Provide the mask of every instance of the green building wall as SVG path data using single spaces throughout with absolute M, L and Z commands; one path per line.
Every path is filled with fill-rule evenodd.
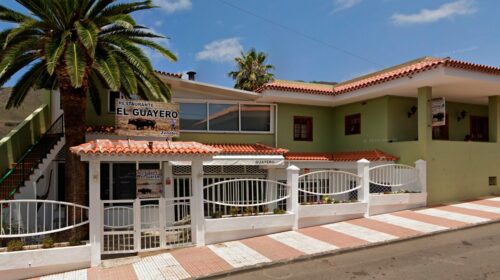
M 280 103 L 278 106 L 278 141 L 277 146 L 281 148 L 285 148 L 295 152 L 324 152 L 332 150 L 332 145 L 336 140 L 332 134 L 332 124 L 333 108 L 329 107 L 298 105 Z M 295 116 L 313 117 L 313 141 L 295 141 L 293 133 L 294 131 L 293 125 Z

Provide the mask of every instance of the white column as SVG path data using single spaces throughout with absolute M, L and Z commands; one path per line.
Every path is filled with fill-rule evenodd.
M 173 179 L 172 166 L 167 162 L 163 162 L 162 166 L 163 170 L 163 178 L 164 196 L 165 200 L 166 198 L 165 213 L 166 217 L 165 218 L 165 225 L 174 223 L 175 219 L 175 214 L 173 205 L 174 203 L 173 198 L 175 197 L 174 190 L 174 183 Z
M 205 221 L 204 212 L 203 189 L 203 163 L 201 160 L 192 161 L 192 166 L 191 183 L 192 191 L 191 208 L 192 230 L 193 240 L 197 246 L 203 246 L 205 243 Z
M 421 159 L 420 159 L 415 162 L 415 166 L 418 172 L 420 187 L 421 187 L 420 191 L 423 193 L 426 193 L 427 191 L 427 186 L 426 161 Z
M 299 210 L 299 202 L 298 195 L 299 197 L 298 188 L 298 178 L 300 169 L 296 165 L 292 165 L 287 168 L 287 184 L 290 189 L 290 196 L 287 201 L 287 211 L 292 212 L 295 218 L 294 219 L 293 230 L 298 230 Z
M 361 178 L 361 182 L 362 186 L 358 191 L 358 200 L 367 203 L 367 210 L 365 214 L 365 217 L 369 216 L 370 201 L 370 191 L 369 187 L 370 183 L 369 172 L 369 166 L 370 162 L 367 160 L 363 158 L 357 162 L 358 176 L 362 177 Z
M 100 160 L 93 160 L 89 162 L 89 238 L 91 246 L 91 266 L 94 267 L 100 265 L 101 261 L 101 249 L 102 227 L 102 219 L 103 215 L 102 206 L 100 195 Z
M 138 252 L 141 248 L 141 203 L 139 198 L 136 198 L 133 203 L 134 225 L 134 250 Z

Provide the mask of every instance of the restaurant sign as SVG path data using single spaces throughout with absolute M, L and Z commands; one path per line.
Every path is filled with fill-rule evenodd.
M 139 169 L 136 174 L 136 178 L 137 198 L 158 198 L 161 196 L 162 182 L 162 174 L 161 170 L 157 169 Z
M 129 136 L 139 136 L 162 137 L 170 138 L 179 136 L 179 129 L 180 125 L 179 120 L 179 105 L 170 103 L 136 100 L 118 99 L 116 100 L 115 123 L 115 130 L 118 135 Z
M 439 98 L 432 99 L 431 105 L 432 109 L 432 125 L 433 127 L 438 126 L 442 126 L 446 125 L 446 117 L 445 98 L 443 97 Z

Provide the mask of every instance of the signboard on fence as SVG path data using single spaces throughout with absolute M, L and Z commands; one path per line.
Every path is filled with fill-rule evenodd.
M 137 198 L 158 198 L 161 196 L 162 184 L 163 180 L 162 179 L 162 171 L 158 169 L 140 169 L 136 171 L 136 180 Z
M 432 99 L 431 105 L 432 111 L 432 125 L 433 127 L 438 126 L 442 126 L 446 125 L 446 117 L 445 98 L 443 97 L 439 98 Z
M 118 135 L 129 136 L 144 136 L 170 138 L 179 136 L 179 129 L 180 125 L 179 118 L 179 105 L 170 103 L 137 100 L 117 99 L 116 101 L 115 120 L 115 130 Z

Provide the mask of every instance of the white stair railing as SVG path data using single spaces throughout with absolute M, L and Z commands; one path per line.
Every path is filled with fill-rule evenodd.
M 63 231 L 81 226 L 88 223 L 88 207 L 71 203 L 58 201 L 46 200 L 22 199 L 24 200 L 12 200 L 0 201 L 0 238 L 16 238 L 36 236 L 50 234 Z

